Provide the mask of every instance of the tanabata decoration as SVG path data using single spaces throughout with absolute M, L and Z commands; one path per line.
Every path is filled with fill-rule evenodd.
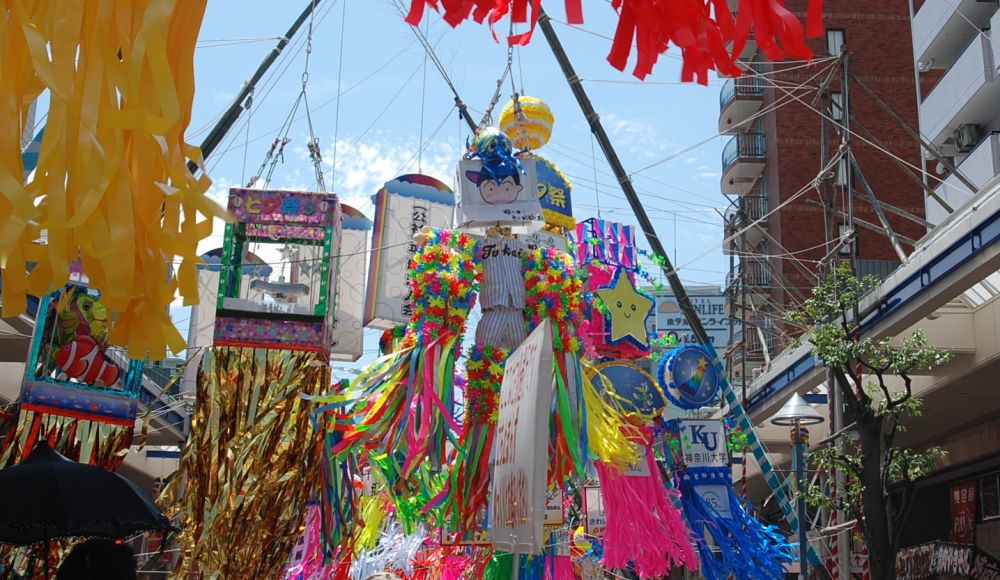
M 26 457 L 39 439 L 47 439 L 51 446 L 72 459 L 114 470 L 124 459 L 123 452 L 132 444 L 143 365 L 141 360 L 128 360 L 121 350 L 113 351 L 109 342 L 109 327 L 112 321 L 99 293 L 81 284 L 68 284 L 61 290 L 46 295 L 38 305 L 35 325 L 20 393 L 19 419 L 16 426 L 0 444 L 0 465 L 11 465 Z
M 468 314 L 474 304 L 482 273 L 476 262 L 480 249 L 479 242 L 466 234 L 445 230 L 429 230 L 420 236 L 419 246 L 410 267 L 409 282 L 413 294 L 412 318 L 399 350 L 381 358 L 353 380 L 346 393 L 321 402 L 361 401 L 351 418 L 342 424 L 343 439 L 330 451 L 339 457 L 376 448 L 383 449 L 387 459 L 389 487 L 404 495 L 413 491 L 413 481 L 408 481 L 420 465 L 426 463 L 439 468 L 446 460 L 446 440 L 458 444 L 456 433 L 461 429 L 452 415 L 454 395 L 454 364 L 460 350 Z
M 736 63 L 752 32 L 754 40 L 770 60 L 780 60 L 787 56 L 807 60 L 813 55 L 804 42 L 804 36 L 817 37 L 824 33 L 822 18 L 823 0 L 809 0 L 806 31 L 792 11 L 780 0 L 740 0 L 734 8 L 731 0 L 613 0 L 611 5 L 620 14 L 608 62 L 619 70 L 624 70 L 635 42 L 637 59 L 633 74 L 642 80 L 651 72 L 659 56 L 667 51 L 671 43 L 681 48 L 683 59 L 682 80 L 707 84 L 709 69 L 732 77 L 741 73 Z M 443 9 L 443 19 L 453 27 L 470 18 L 479 23 L 487 20 L 492 32 L 495 25 L 509 15 L 512 23 L 529 23 L 528 31 L 507 36 L 509 45 L 525 45 L 530 41 L 543 6 L 540 0 L 411 0 L 411 8 L 405 19 L 410 25 L 419 26 L 426 5 L 436 10 Z M 583 25 L 582 0 L 565 0 L 566 19 L 569 25 Z
M 725 428 L 721 420 L 681 420 L 668 421 L 665 454 L 673 468 L 675 481 L 681 492 L 681 503 L 701 560 L 701 571 L 707 580 L 725 580 L 732 577 L 750 580 L 763 580 L 782 576 L 785 564 L 794 561 L 793 549 L 777 527 L 762 524 L 747 512 L 732 488 L 732 480 Z
M 413 236 L 426 228 L 447 228 L 452 226 L 455 201 L 454 191 L 434 177 L 418 174 L 406 174 L 386 182 L 374 197 L 375 212 L 364 317 L 364 325 L 377 328 L 389 328 L 410 323 L 412 298 L 407 281 L 408 267 L 418 248 Z
M 5 3 L 0 94 L 9 107 L 0 142 L 0 256 L 4 317 L 24 313 L 27 293 L 43 297 L 70 280 L 70 263 L 81 260 L 91 288 L 99 290 L 110 320 L 109 342 L 125 347 L 134 359 L 164 359 L 167 348 L 181 354 L 187 344 L 169 318 L 168 307 L 179 291 L 188 306 L 197 302 L 197 243 L 212 233 L 212 218 L 224 218 L 226 213 L 205 195 L 211 181 L 205 175 L 200 151 L 184 142 L 194 91 L 193 52 L 207 2 L 76 2 L 58 7 L 47 1 L 31 0 Z M 20 146 L 31 108 L 44 91 L 48 98 L 48 121 L 37 158 L 38 166 L 26 183 Z M 173 276 L 166 267 L 177 255 L 183 260 Z M 197 179 L 187 165 L 192 162 L 202 170 Z
M 618 402 L 624 410 L 641 423 L 645 423 L 659 416 L 667 405 L 667 400 L 653 378 L 639 366 L 631 362 L 611 360 L 597 365 L 590 374 L 593 381 L 599 385 L 604 396 L 610 401 Z
M 557 232 L 574 231 L 577 221 L 573 218 L 571 198 L 571 185 L 568 179 L 555 164 L 534 153 L 531 157 L 522 158 L 523 162 L 534 160 L 536 168 L 538 195 L 547 228 L 551 228 Z M 564 252 L 567 248 L 561 248 Z
M 341 229 L 341 236 L 337 260 L 336 299 L 334 306 L 334 317 L 330 341 L 330 357 L 334 360 L 356 361 L 363 354 L 363 314 L 365 298 L 366 250 L 368 246 L 368 233 L 372 228 L 372 222 L 359 211 L 341 202 L 340 207 L 342 216 Z
M 650 296 L 636 289 L 634 277 L 637 264 L 637 251 L 634 231 L 631 226 L 600 219 L 591 218 L 577 224 L 576 234 L 574 238 L 577 262 L 584 265 L 585 288 L 593 301 L 583 331 L 591 357 L 632 360 L 647 357 L 651 346 L 645 319 L 652 313 L 654 301 Z
M 533 97 L 515 94 L 514 99 L 506 103 L 501 111 L 498 124 L 501 131 L 510 137 L 514 147 L 520 150 L 537 150 L 546 144 L 551 136 L 554 120 L 551 109 L 543 100 Z
M 456 223 L 461 230 L 483 234 L 493 227 L 506 227 L 519 234 L 531 233 L 541 228 L 544 222 L 539 201 L 536 194 L 537 182 L 534 163 L 524 164 L 514 155 L 513 146 L 508 136 L 495 127 L 488 127 L 476 133 L 467 156 L 459 162 L 457 181 L 459 185 L 460 198 L 456 209 Z
M 630 470 L 623 473 L 601 463 L 597 465 L 607 524 L 604 534 L 602 563 L 606 568 L 627 569 L 631 561 L 640 578 L 667 576 L 672 567 L 683 566 L 690 571 L 698 568 L 698 562 L 680 513 L 675 505 L 676 493 L 666 488 L 652 453 L 652 429 L 643 427 L 637 438 L 644 451 L 642 459 Z
M 311 404 L 307 399 L 321 394 L 330 384 L 329 358 L 336 300 L 335 276 L 341 236 L 341 208 L 336 194 L 261 190 L 232 189 L 228 209 L 237 221 L 226 225 L 214 330 L 214 346 L 205 354 L 199 374 L 191 434 L 182 454 L 179 471 L 167 492 L 181 517 L 180 558 L 175 572 L 180 576 L 279 577 L 321 467 L 320 446 L 314 441 L 309 416 Z M 258 263 L 245 264 L 249 256 L 264 250 L 277 261 L 265 277 Z M 260 276 L 243 276 L 246 267 L 259 271 Z
M 665 395 L 678 408 L 692 410 L 715 404 L 719 394 L 721 369 L 712 363 L 712 359 L 701 346 L 688 345 L 673 350 L 663 357 L 658 368 L 658 379 Z

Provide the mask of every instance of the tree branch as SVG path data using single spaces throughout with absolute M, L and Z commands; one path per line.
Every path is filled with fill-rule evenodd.
M 833 368 L 832 371 L 835 379 L 840 388 L 849 409 L 856 414 L 860 414 L 861 410 L 861 405 L 849 382 L 846 374 L 841 369 Z
M 890 399 L 887 406 L 888 410 L 893 410 L 908 401 L 912 396 L 912 380 L 907 373 L 903 372 L 898 374 L 904 380 L 905 391 L 904 395 L 894 401 Z

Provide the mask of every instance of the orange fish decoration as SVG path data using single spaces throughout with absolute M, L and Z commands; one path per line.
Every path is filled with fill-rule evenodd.
M 107 358 L 96 341 L 91 336 L 82 335 L 62 346 L 56 355 L 56 362 L 58 367 L 67 377 L 89 385 L 94 385 L 110 387 L 116 384 L 121 374 L 121 369 Z

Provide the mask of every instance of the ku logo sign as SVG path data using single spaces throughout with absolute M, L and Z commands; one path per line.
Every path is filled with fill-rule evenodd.
M 679 423 L 679 431 L 683 456 L 683 462 L 686 467 L 728 467 L 729 461 L 724 424 L 721 420 L 691 420 L 681 419 Z
M 690 427 L 690 435 L 694 445 L 702 447 L 708 451 L 713 452 L 717 450 L 719 443 L 719 433 L 715 431 L 708 431 L 705 425 L 696 425 L 692 424 Z

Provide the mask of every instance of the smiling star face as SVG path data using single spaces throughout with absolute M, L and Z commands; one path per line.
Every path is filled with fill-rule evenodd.
M 598 289 L 596 293 L 607 307 L 610 320 L 609 342 L 614 345 L 623 340 L 627 339 L 642 348 L 648 348 L 649 342 L 645 320 L 652 310 L 655 303 L 651 298 L 637 291 L 628 275 L 623 275 L 624 269 L 620 268 L 616 272 L 610 285 Z

